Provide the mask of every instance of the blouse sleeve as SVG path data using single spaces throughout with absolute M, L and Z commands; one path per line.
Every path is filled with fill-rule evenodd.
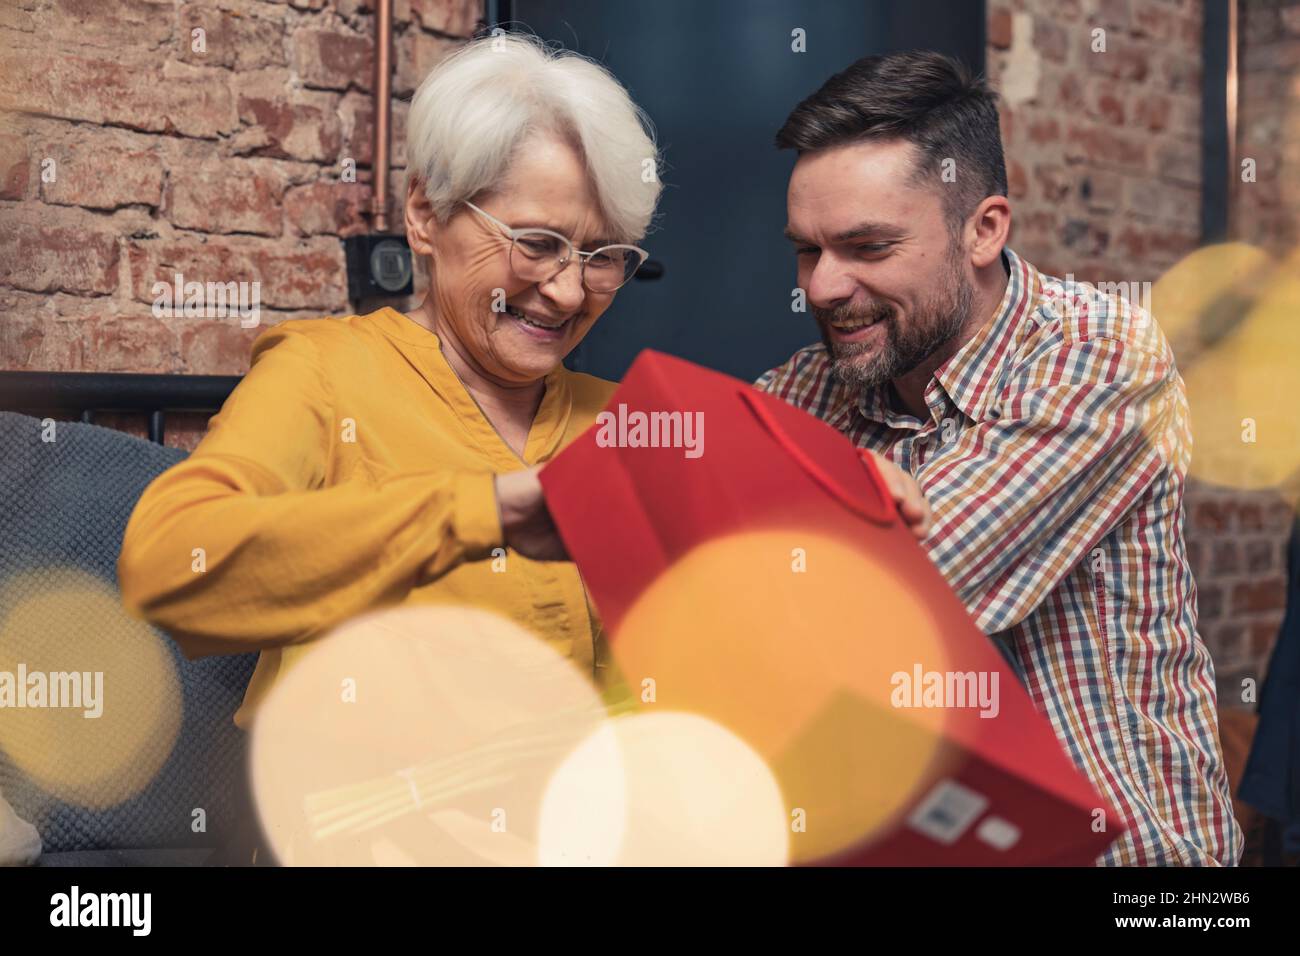
M 337 437 L 331 390 L 311 336 L 285 326 L 272 327 L 255 342 L 250 370 L 210 424 L 209 431 L 191 456 L 156 478 L 144 492 L 128 522 L 118 564 L 119 584 L 127 610 L 167 630 L 188 657 L 270 648 L 308 640 L 363 610 L 400 600 L 411 589 L 434 580 L 462 562 L 485 557 L 503 542 L 492 474 L 434 468 L 395 474 L 378 481 L 355 479 L 324 487 L 326 471 Z

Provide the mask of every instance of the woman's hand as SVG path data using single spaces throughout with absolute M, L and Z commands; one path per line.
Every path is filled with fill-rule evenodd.
M 918 540 L 924 539 L 928 534 L 934 522 L 931 510 L 914 478 L 891 461 L 875 452 L 867 451 L 889 488 L 901 517 Z
M 495 486 L 505 544 L 523 556 L 535 560 L 556 561 L 569 560 L 569 556 L 560 538 L 546 506 L 538 476 L 541 465 L 523 470 L 500 474 L 495 477 Z

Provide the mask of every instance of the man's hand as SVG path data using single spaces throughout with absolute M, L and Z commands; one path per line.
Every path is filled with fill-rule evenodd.
M 900 515 L 918 540 L 924 539 L 932 528 L 933 518 L 930 508 L 915 480 L 910 475 L 886 458 L 874 452 L 867 451 L 889 488 Z
M 541 465 L 514 472 L 499 474 L 495 477 L 496 494 L 505 544 L 523 556 L 535 560 L 558 561 L 569 560 L 569 556 L 558 534 L 545 503 L 538 475 Z

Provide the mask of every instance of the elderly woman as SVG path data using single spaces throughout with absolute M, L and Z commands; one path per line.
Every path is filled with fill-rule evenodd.
M 542 501 L 535 470 L 593 423 L 615 386 L 561 365 L 647 256 L 635 244 L 646 233 L 660 192 L 657 152 L 643 115 L 609 72 L 580 56 L 552 51 L 526 37 L 501 36 L 474 41 L 441 63 L 418 88 L 409 115 L 406 229 L 410 247 L 429 262 L 430 286 L 421 306 L 408 315 L 387 307 L 369 315 L 283 322 L 262 334 L 254 344 L 250 371 L 227 401 L 192 456 L 154 480 L 138 503 L 127 528 L 117 571 L 126 607 L 169 631 L 189 657 L 260 650 L 259 662 L 235 722 L 245 727 L 276 676 L 312 639 L 359 612 L 400 601 L 487 606 L 516 621 L 598 675 L 605 656 L 577 568 L 565 558 Z M 507 574 L 494 574 L 494 558 L 506 560 Z
M 222 408 L 195 453 L 150 484 L 130 519 L 117 569 L 127 608 L 168 630 L 189 657 L 260 650 L 259 662 L 235 722 L 245 727 L 275 678 L 315 638 L 359 612 L 399 602 L 474 604 L 503 613 L 589 670 L 599 687 L 607 655 L 577 570 L 566 558 L 544 505 L 536 471 L 593 422 L 615 385 L 564 369 L 561 361 L 580 342 L 647 256 L 636 244 L 648 229 L 659 193 L 657 152 L 642 114 L 608 72 L 589 61 L 522 37 L 500 36 L 475 41 L 441 63 L 419 87 L 410 109 L 406 233 L 412 250 L 429 261 L 430 286 L 421 307 L 407 315 L 387 307 L 365 316 L 286 321 L 263 333 L 254 345 L 250 371 Z M 924 508 L 918 493 L 881 459 L 907 515 Z M 493 573 L 503 558 L 509 574 Z

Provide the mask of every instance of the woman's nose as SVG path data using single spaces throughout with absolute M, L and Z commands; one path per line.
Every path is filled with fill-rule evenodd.
M 583 302 L 585 294 L 581 279 L 582 268 L 580 260 L 575 256 L 555 275 L 548 280 L 539 284 L 539 291 L 546 297 L 555 303 L 557 307 L 567 312 L 575 311 Z

